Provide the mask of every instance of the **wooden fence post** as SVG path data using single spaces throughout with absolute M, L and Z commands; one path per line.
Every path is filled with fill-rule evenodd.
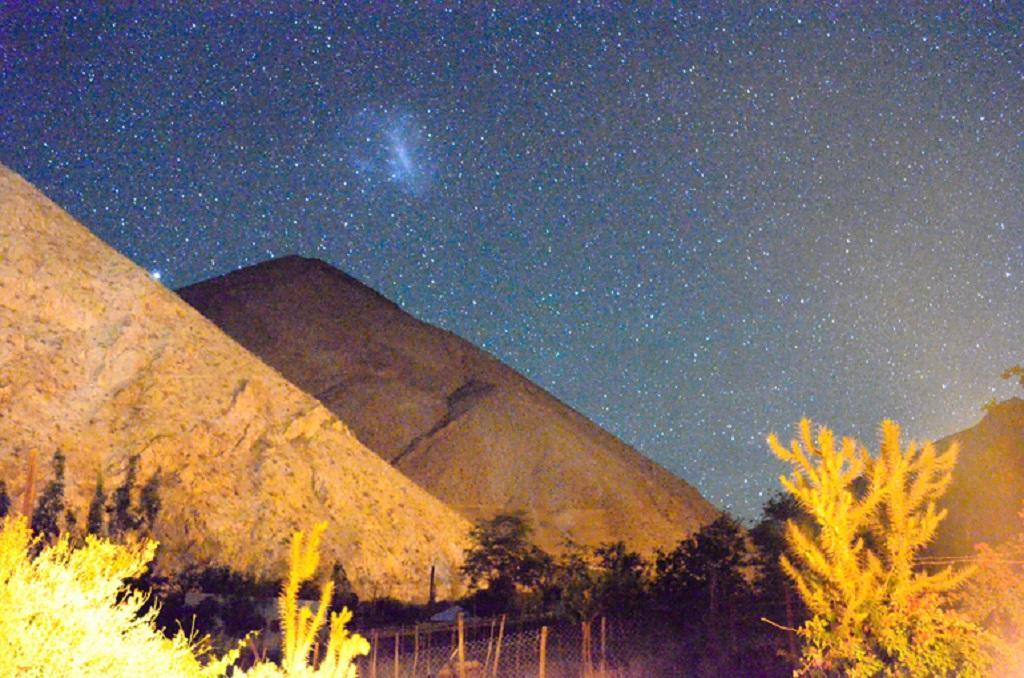
M 485 677 L 488 673 L 493 647 L 494 636 L 495 618 L 492 618 L 491 621 L 486 653 L 482 671 Z
M 521 675 L 522 651 L 523 643 L 519 642 L 515 642 L 514 647 L 516 648 L 515 657 L 515 675 Z
M 506 615 L 502 614 L 499 625 L 499 631 L 496 646 L 493 666 L 492 677 L 496 678 L 498 674 L 501 652 L 504 628 L 505 627 Z
M 415 677 L 417 672 L 418 664 L 419 646 L 419 642 L 418 623 L 414 627 L 414 647 L 412 669 L 412 676 Z
M 375 629 L 372 634 L 371 664 L 370 667 L 370 678 L 377 678 L 377 661 L 378 639 L 379 638 L 377 630 Z
M 394 678 L 399 678 L 400 664 L 399 656 L 400 642 L 400 632 L 396 630 L 395 634 L 394 655 L 394 659 L 393 674 Z
M 581 623 L 581 632 L 582 640 L 581 655 L 583 674 L 585 678 L 590 678 L 593 670 L 592 662 L 591 639 L 591 624 L 588 620 Z
M 459 612 L 457 617 L 458 633 L 458 674 L 459 678 L 466 678 L 465 667 L 464 621 L 463 613 Z
M 432 644 L 432 630 L 428 626 L 427 633 L 427 650 L 426 648 L 427 673 L 429 676 L 433 671 L 433 666 L 432 659 L 433 661 Z
M 539 678 L 546 678 L 546 648 L 548 632 L 548 628 L 545 624 L 541 629 L 540 635 L 539 656 Z

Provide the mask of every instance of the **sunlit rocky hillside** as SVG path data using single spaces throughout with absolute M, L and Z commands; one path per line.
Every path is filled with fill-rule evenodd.
M 159 472 L 162 507 L 154 530 L 162 545 L 158 557 L 164 567 L 195 562 L 217 564 L 256 575 L 281 576 L 291 532 L 327 520 L 323 551 L 325 567 L 341 562 L 358 595 L 426 599 L 431 566 L 436 567 L 440 596 L 458 587 L 458 572 L 469 524 L 366 448 L 336 416 L 233 341 L 175 295 L 101 241 L 16 174 L 0 166 L 0 472 L 18 506 L 30 450 L 38 449 L 37 485 L 46 482 L 51 455 L 59 448 L 68 456 L 68 499 L 81 524 L 99 473 L 111 488 L 125 472 L 128 455 L 140 455 L 140 480 Z

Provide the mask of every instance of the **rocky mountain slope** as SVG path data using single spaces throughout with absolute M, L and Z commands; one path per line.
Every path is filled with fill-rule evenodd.
M 640 551 L 672 546 L 718 514 L 696 490 L 478 348 L 452 334 L 419 321 L 365 285 L 322 261 L 286 256 L 179 290 L 182 298 L 353 427 L 359 439 L 441 500 L 474 520 L 510 510 L 523 511 L 536 528 L 535 541 L 546 549 L 558 549 L 567 537 L 586 546 L 621 539 Z
M 99 240 L 11 170 L 0 166 L 0 475 L 20 499 L 29 449 L 38 448 L 41 481 L 45 481 L 53 451 L 59 448 L 67 454 L 69 499 L 83 525 L 85 509 L 99 472 L 113 488 L 125 471 L 128 454 L 140 454 L 141 481 L 158 471 L 163 506 L 154 531 L 162 544 L 159 559 L 168 568 L 192 561 L 218 564 L 255 574 L 281 576 L 290 532 L 327 520 L 323 563 L 341 562 L 359 596 L 389 595 L 412 600 L 426 599 L 431 565 L 437 568 L 440 596 L 455 588 L 469 524 L 371 452 L 329 411 L 234 342 L 175 295 Z
M 937 449 L 944 450 L 954 439 L 959 441 L 961 449 L 953 481 L 941 504 L 950 512 L 939 529 L 938 538 L 929 550 L 932 554 L 959 555 L 972 553 L 974 544 L 980 542 L 999 543 L 1024 530 L 1024 521 L 1018 515 L 1024 506 L 1024 399 L 1012 398 L 990 408 L 980 422 L 972 427 L 937 441 Z

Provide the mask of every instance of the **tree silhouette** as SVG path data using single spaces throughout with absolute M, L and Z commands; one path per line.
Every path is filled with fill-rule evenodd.
M 469 533 L 474 545 L 465 551 L 465 562 L 461 570 L 469 579 L 472 587 L 479 588 L 482 584 L 487 583 L 486 605 L 506 608 L 513 602 L 518 587 L 530 589 L 536 586 L 551 567 L 551 558 L 528 540 L 531 530 L 522 514 L 498 514 L 492 519 L 479 521 Z
M 750 531 L 750 537 L 756 549 L 753 564 L 755 568 L 757 596 L 755 602 L 759 618 L 777 621 L 783 619 L 785 627 L 792 628 L 806 620 L 806 611 L 792 581 L 782 569 L 780 561 L 786 550 L 786 523 L 791 521 L 813 530 L 811 518 L 801 507 L 793 496 L 779 491 L 767 500 L 763 508 L 761 519 Z M 792 634 L 786 634 L 786 649 L 790 658 L 795 661 L 798 656 L 795 639 Z
M 66 511 L 64 496 L 65 484 L 65 468 L 66 460 L 64 454 L 58 449 L 53 455 L 52 464 L 53 479 L 46 486 L 41 494 L 31 519 L 31 530 L 49 540 L 55 538 L 60 532 L 60 520 L 65 517 Z
M 597 611 L 606 614 L 629 614 L 637 611 L 643 607 L 647 594 L 646 570 L 648 566 L 639 554 L 628 550 L 622 541 L 600 545 L 594 552 L 597 562 L 594 594 Z
M 112 513 L 109 523 L 109 531 L 114 537 L 136 529 L 142 525 L 143 519 L 132 505 L 132 496 L 137 479 L 139 457 L 136 453 L 128 457 L 127 469 L 123 481 L 115 490 L 112 497 L 113 502 Z
M 570 540 L 566 540 L 562 556 L 558 562 L 556 584 L 559 590 L 559 606 L 562 612 L 576 621 L 591 621 L 598 613 L 598 604 L 595 597 L 597 574 L 589 563 L 585 549 Z
M 86 524 L 86 534 L 101 535 L 103 531 L 103 526 L 107 496 L 106 496 L 102 474 L 98 474 L 93 496 L 88 509 Z
M 10 511 L 12 502 L 8 493 L 6 483 L 3 479 L 0 479 L 0 518 L 6 517 Z
M 161 508 L 161 500 L 159 494 L 160 477 L 158 473 L 154 473 L 144 484 L 141 490 L 138 514 L 143 518 L 148 529 L 152 531 L 154 527 L 156 518 Z
M 667 603 L 673 610 L 701 610 L 715 619 L 724 611 L 733 610 L 739 601 L 750 594 L 750 589 L 742 571 L 749 565 L 750 557 L 742 528 L 737 521 L 727 514 L 721 516 L 684 540 L 671 552 L 658 554 L 655 564 L 655 589 L 659 599 Z

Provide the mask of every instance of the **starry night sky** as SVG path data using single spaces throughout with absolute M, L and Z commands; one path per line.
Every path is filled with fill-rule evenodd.
M 742 517 L 753 517 L 783 471 L 763 441 L 771 429 L 787 436 L 801 414 L 872 442 L 881 417 L 896 418 L 914 435 L 935 438 L 976 422 L 983 402 L 1015 392 L 998 374 L 1024 351 L 1024 3 L 964 3 L 969 8 L 800 3 L 800 8 L 731 2 L 637 11 L 587 5 L 536 10 L 406 4 L 391 9 L 329 2 L 301 14 L 270 3 L 206 3 L 209 9 L 36 10 L 26 1 L 0 3 L 0 161 L 25 176 L 96 233 L 173 288 L 287 253 L 321 258 L 361 279 L 418 316 L 482 346 Z

